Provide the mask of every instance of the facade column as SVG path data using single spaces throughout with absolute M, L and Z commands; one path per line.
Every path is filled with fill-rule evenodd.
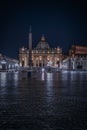
M 36 68 L 36 58 L 34 61 L 34 65 Z
M 38 65 L 39 68 L 39 59 L 37 63 Z
M 40 62 L 41 64 L 41 68 L 42 66 L 42 60 Z

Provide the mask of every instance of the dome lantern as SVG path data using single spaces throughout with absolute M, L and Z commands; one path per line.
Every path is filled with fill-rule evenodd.
M 41 42 L 45 42 L 45 39 L 44 35 L 42 35 L 41 40 Z

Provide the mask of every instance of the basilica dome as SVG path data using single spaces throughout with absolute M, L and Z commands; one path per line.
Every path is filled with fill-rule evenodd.
M 50 50 L 50 48 L 48 44 L 45 39 L 44 35 L 42 35 L 41 40 L 37 45 L 36 48 L 38 50 Z

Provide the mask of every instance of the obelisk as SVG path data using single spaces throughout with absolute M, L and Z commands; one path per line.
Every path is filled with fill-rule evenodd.
M 29 37 L 29 67 L 33 66 L 32 65 L 32 36 L 31 27 L 30 25 Z

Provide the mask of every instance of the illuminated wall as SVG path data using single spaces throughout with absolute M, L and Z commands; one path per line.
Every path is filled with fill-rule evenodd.
M 42 36 L 41 41 L 37 44 L 36 48 L 32 50 L 32 66 L 37 67 L 41 67 L 50 65 L 51 66 L 55 66 L 60 67 L 61 65 L 62 60 L 63 56 L 62 53 L 62 49 L 60 47 L 54 48 L 50 48 L 48 43 L 46 41 L 44 36 Z M 29 65 L 29 53 L 28 49 L 27 49 L 23 47 L 19 49 L 19 57 L 20 65 L 26 67 L 30 66 Z M 52 64 L 49 64 L 50 63 Z

